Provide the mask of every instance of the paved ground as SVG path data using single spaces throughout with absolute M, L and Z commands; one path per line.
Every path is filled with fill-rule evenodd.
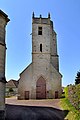
M 57 99 L 49 99 L 35 100 L 17 100 L 17 98 L 16 97 L 12 97 L 10 98 L 6 98 L 6 104 L 17 105 L 30 106 L 41 106 L 52 107 L 60 109 L 59 101 L 61 100 Z
M 59 99 L 53 100 L 55 99 L 41 100 L 16 100 L 14 96 L 13 98 L 7 98 L 6 101 L 6 120 L 64 120 L 64 112 L 60 109 L 59 104 Z

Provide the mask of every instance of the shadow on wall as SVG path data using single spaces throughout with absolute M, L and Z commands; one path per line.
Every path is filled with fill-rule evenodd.
M 14 105 L 8 105 L 7 103 L 6 108 L 6 119 L 4 120 L 64 120 L 65 117 L 68 113 L 68 111 L 63 111 L 55 108 L 49 107 L 44 107 L 40 106 L 42 107 L 38 106 L 40 107 L 36 106 L 28 106 Z

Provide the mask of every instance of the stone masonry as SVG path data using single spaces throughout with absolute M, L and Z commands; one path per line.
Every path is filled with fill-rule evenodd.
M 39 99 L 56 98 L 60 98 L 61 94 L 61 86 L 62 88 L 61 82 L 62 84 L 61 80 L 62 76 L 59 71 L 59 57 L 57 53 L 57 46 L 56 31 L 55 33 L 53 23 L 50 18 L 50 14 L 48 14 L 48 18 L 42 18 L 41 14 L 40 17 L 35 17 L 34 13 L 33 12 L 32 21 L 32 63 L 25 69 L 24 69 L 20 75 L 18 90 L 19 95 L 18 99 Z
M 5 76 L 5 62 L 6 50 L 5 35 L 6 30 L 5 29 L 6 26 L 9 21 L 8 17 L 1 9 L 0 11 L 0 120 L 4 120 L 5 118 L 5 85 L 6 81 Z

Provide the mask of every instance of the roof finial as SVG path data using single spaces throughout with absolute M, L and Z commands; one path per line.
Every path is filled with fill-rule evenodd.
M 40 13 L 40 18 L 42 18 L 42 15 Z
M 48 14 L 48 18 L 50 18 L 50 11 Z
M 33 11 L 32 17 L 33 19 L 35 15 Z

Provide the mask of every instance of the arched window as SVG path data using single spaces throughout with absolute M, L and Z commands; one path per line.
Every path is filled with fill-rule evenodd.
M 40 52 L 42 52 L 42 44 L 40 44 Z

